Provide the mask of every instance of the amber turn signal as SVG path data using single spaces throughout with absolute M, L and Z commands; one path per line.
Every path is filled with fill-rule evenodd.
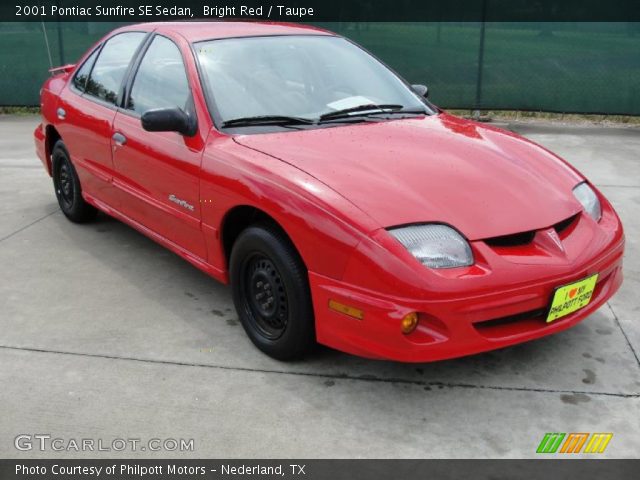
M 414 331 L 418 324 L 418 314 L 414 312 L 408 314 L 402 319 L 401 324 L 401 330 L 403 334 L 409 334 Z
M 329 300 L 329 307 L 330 309 L 344 314 L 360 320 L 364 319 L 364 312 L 361 310 L 354 307 L 343 304 L 334 300 Z

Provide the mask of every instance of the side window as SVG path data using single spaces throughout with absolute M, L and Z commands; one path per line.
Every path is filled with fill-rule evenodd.
M 73 82 L 74 87 L 83 92 L 84 92 L 91 69 L 94 63 L 100 49 L 96 47 L 96 50 L 92 53 L 78 70 L 74 77 Z
M 108 40 L 102 49 L 98 58 L 92 70 L 86 86 L 86 92 L 91 95 L 110 103 L 116 104 L 119 90 L 127 68 L 136 50 L 144 38 L 146 34 L 142 32 L 127 32 L 115 36 Z
M 140 114 L 150 109 L 178 107 L 186 111 L 190 100 L 190 93 L 188 81 L 181 53 L 175 43 L 163 36 L 156 36 L 149 47 L 141 61 L 132 86 L 126 108 Z

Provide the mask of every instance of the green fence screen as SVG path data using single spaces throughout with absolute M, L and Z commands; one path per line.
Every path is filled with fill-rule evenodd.
M 348 23 L 321 23 L 320 25 L 352 39 L 372 52 L 412 83 L 423 83 L 429 86 L 431 100 L 444 108 L 526 110 L 577 113 L 595 113 L 640 115 L 640 23 L 482 23 L 424 22 L 408 23 L 368 22 Z M 75 62 L 86 49 L 103 35 L 120 24 L 99 22 L 39 23 L 0 22 L 0 105 L 37 105 L 39 88 L 48 73 L 49 66 Z

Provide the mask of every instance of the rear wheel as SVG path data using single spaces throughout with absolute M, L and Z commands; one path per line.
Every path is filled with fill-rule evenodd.
M 233 247 L 230 262 L 230 274 L 234 303 L 242 324 L 252 342 L 267 355 L 283 361 L 301 357 L 311 349 L 315 343 L 315 334 L 313 310 L 306 269 L 293 245 L 279 229 L 268 225 L 250 226 L 240 234 Z
M 54 187 L 59 206 L 66 217 L 72 221 L 78 223 L 83 223 L 94 219 L 97 213 L 96 209 L 84 201 L 82 197 L 80 182 L 77 174 L 72 164 L 67 150 L 63 142 L 60 140 L 53 146 L 52 157 L 52 168 Z

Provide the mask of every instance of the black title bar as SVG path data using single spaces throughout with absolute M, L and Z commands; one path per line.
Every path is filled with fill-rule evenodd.
M 537 460 L 239 460 L 185 460 L 175 459 L 141 460 L 50 460 L 0 460 L 0 479 L 5 480 L 51 480 L 92 479 L 115 480 L 135 479 L 146 480 L 212 480 L 238 478 L 296 480 L 317 480 L 321 479 L 340 480 L 394 480 L 398 479 L 409 480 L 471 479 L 475 480 L 502 479 L 519 480 L 542 479 L 617 480 L 636 479 L 640 466 L 638 460 L 588 460 L 584 459 L 564 460 L 553 459 Z
M 315 22 L 461 22 L 487 21 L 492 22 L 640 22 L 640 1 L 636 0 L 363 0 L 244 0 L 237 1 L 219 0 L 97 0 L 15 0 L 0 6 L 0 22 L 13 21 L 39 22 L 66 21 L 74 22 L 99 21 L 137 22 L 179 19 L 184 20 L 208 19 L 213 20 L 236 18 L 256 20 Z

